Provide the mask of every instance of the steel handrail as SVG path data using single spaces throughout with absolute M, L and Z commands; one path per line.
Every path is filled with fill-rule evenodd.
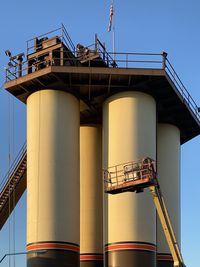
M 53 35 L 53 33 L 55 38 L 55 36 L 59 38 L 64 42 L 63 43 L 68 47 L 71 52 L 74 52 L 76 50 L 71 38 L 70 37 L 66 29 L 62 23 L 62 26 L 54 30 L 48 32 L 44 34 L 37 36 L 37 38 L 48 37 L 46 36 Z M 30 44 L 33 43 L 36 37 L 34 38 L 30 38 L 32 39 L 27 40 L 27 55 L 31 53 L 30 52 L 34 47 L 35 46 Z
M 42 34 L 38 36 L 37 37 L 37 38 L 41 38 L 51 34 L 54 33 L 55 33 L 62 30 L 62 27 L 60 27 L 56 29 L 48 32 L 44 34 Z M 35 47 L 33 46 L 29 46 L 29 43 L 35 40 L 36 37 L 35 37 L 33 38 L 32 38 L 26 41 L 27 45 L 27 56 L 29 54 L 29 50 L 30 50 Z
M 6 79 L 7 77 L 6 83 L 8 80 L 12 80 L 12 78 L 10 78 L 11 75 L 16 78 L 18 78 L 19 70 L 16 70 L 16 66 L 15 65 L 15 70 L 13 70 L 13 67 L 10 67 L 6 68 Z M 160 60 L 128 60 L 129 63 L 147 63 L 160 64 L 163 62 Z M 80 63 L 79 58 L 75 57 L 70 57 L 66 58 L 55 58 L 52 60 L 50 60 L 52 67 L 53 65 L 58 66 L 60 65 L 58 64 L 54 64 L 53 60 L 70 60 L 68 61 L 72 60 L 78 63 L 79 61 Z M 27 72 L 24 75 L 24 71 L 29 71 L 27 70 L 32 68 L 31 67 L 27 67 L 29 61 L 27 60 L 22 62 L 22 67 L 21 73 L 22 71 L 22 76 L 24 76 L 29 73 Z M 125 63 L 124 69 L 125 68 L 127 68 L 127 59 L 117 59 L 116 57 L 115 62 L 118 63 Z M 113 66 L 111 64 L 112 61 L 113 63 L 113 58 L 109 55 L 113 53 L 110 53 L 106 52 L 109 56 L 109 66 Z M 133 55 L 136 55 L 136 53 L 120 53 L 120 55 L 129 55 L 129 57 Z M 35 64 L 38 66 L 43 64 L 47 62 L 46 60 L 42 61 L 40 61 L 40 63 Z M 104 51 L 98 51 L 99 55 L 103 57 Z M 117 67 L 123 68 L 123 66 L 121 65 Z M 99 61 L 102 59 L 95 59 L 96 61 L 100 60 Z M 161 54 L 156 54 L 158 57 L 158 55 L 161 56 Z M 78 53 L 77 52 L 76 50 L 74 54 Z M 156 55 L 154 54 L 148 54 L 151 55 Z M 23 67 L 24 65 L 25 67 L 24 69 Z M 140 55 L 142 54 L 141 52 Z
M 169 61 L 170 60 L 166 59 L 166 65 L 165 69 L 167 73 L 172 81 L 176 86 L 175 86 L 178 90 L 178 91 L 181 95 L 183 99 L 184 103 L 188 104 L 188 105 L 200 122 L 200 115 L 198 112 L 198 107 L 196 103 L 191 95 L 186 88 L 175 70 L 172 65 Z
M 166 74 L 167 74 L 171 81 L 175 86 L 175 88 L 182 98 L 182 100 L 189 108 L 198 120 L 200 124 L 200 117 L 199 108 L 190 94 L 186 88 L 175 70 L 170 62 L 167 58 L 165 53 L 160 54 L 158 53 L 128 53 L 118 52 L 114 53 L 105 51 L 98 50 L 99 54 L 105 61 L 108 67 L 113 67 L 112 63 L 115 61 L 117 65 L 114 67 L 125 68 L 131 68 L 130 64 L 145 64 L 145 66 L 137 66 L 137 68 L 152 68 L 152 64 L 157 65 L 156 69 L 161 69 L 165 70 Z M 14 79 L 18 78 L 20 71 L 16 69 L 16 65 L 15 68 L 11 67 L 6 68 L 6 82 Z M 28 73 L 28 69 L 27 65 L 28 61 L 24 61 L 22 64 L 22 77 Z M 58 60 L 72 60 L 78 64 L 80 62 L 78 57 L 74 56 L 73 58 L 62 58 Z M 150 57 L 160 57 L 160 60 L 147 59 Z M 74 55 L 78 55 L 76 49 L 75 51 L 71 51 Z M 132 57 L 137 57 L 139 56 L 143 59 L 135 59 Z M 38 66 L 45 63 L 44 61 L 37 65 Z M 115 55 L 115 60 L 113 60 L 112 55 Z M 54 65 L 52 61 L 50 61 L 51 65 Z M 89 49 L 92 46 L 88 46 Z M 23 66 L 27 66 L 24 69 Z M 147 58 L 145 59 L 143 57 Z M 56 65 L 59 66 L 59 64 Z M 94 59 L 97 60 L 99 59 Z
M 56 32 L 57 32 L 62 29 L 62 27 L 58 27 L 60 28 L 55 29 L 44 34 L 42 34 L 38 36 L 37 37 L 40 38 L 53 33 Z M 32 41 L 36 38 L 35 37 L 33 38 L 32 38 L 26 41 L 28 42 Z
M 76 50 L 75 46 L 67 31 L 64 25 L 62 23 L 62 27 L 63 37 L 65 36 L 67 39 L 67 40 L 69 43 L 71 47 L 71 50 L 74 51 Z

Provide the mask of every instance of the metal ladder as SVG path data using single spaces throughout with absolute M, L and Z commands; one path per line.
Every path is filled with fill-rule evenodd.
M 13 163 L 10 168 L 10 169 L 2 181 L 0 185 L 0 231 L 1 229 L 18 202 L 24 192 L 26 188 L 26 177 L 27 161 L 26 144 L 25 144 L 20 151 L 18 155 Z

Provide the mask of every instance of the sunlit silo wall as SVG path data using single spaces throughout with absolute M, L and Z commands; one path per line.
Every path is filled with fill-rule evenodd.
M 103 191 L 102 168 L 102 127 L 99 125 L 82 125 L 80 128 L 80 267 L 103 267 Z
M 165 200 L 168 211 L 170 218 L 171 223 L 175 233 L 176 238 L 180 247 L 180 130 L 176 126 L 168 124 L 158 124 L 157 143 L 157 159 L 158 177 L 160 184 L 163 196 Z M 162 227 L 160 223 L 159 218 L 157 218 L 157 245 L 158 253 L 157 257 L 158 263 L 158 267 L 173 267 L 173 261 Z
M 61 91 L 51 90 L 42 90 L 34 93 L 29 96 L 27 100 L 27 155 L 28 159 L 27 168 L 27 243 L 28 257 L 27 266 L 31 267 L 60 266 L 58 267 L 66 266 L 66 262 L 71 266 L 79 266 L 79 249 L 80 207 L 79 160 L 79 102 L 73 95 Z M 45 254 L 33 253 L 37 250 L 45 250 Z
M 115 267 L 113 266 L 124 267 L 136 267 L 140 266 L 145 267 L 156 267 L 156 214 L 153 202 L 150 195 L 149 191 L 145 189 L 144 193 L 139 194 L 128 192 L 115 195 L 105 195 L 105 205 L 104 209 L 105 215 L 104 237 L 105 249 L 105 267 Z M 125 92 L 116 94 L 107 99 L 103 107 L 103 164 L 104 169 L 109 167 L 145 157 L 156 158 L 156 104 L 154 99 L 149 95 L 139 92 Z

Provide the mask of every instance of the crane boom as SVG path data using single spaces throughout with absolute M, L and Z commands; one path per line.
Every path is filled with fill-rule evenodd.
M 117 165 L 104 170 L 104 189 L 106 193 L 115 194 L 126 192 L 136 192 L 138 193 L 143 192 L 144 188 L 149 188 L 162 226 L 167 242 L 174 261 L 174 267 L 186 267 L 183 260 L 172 226 L 165 203 L 160 187 L 157 177 L 155 169 L 155 161 L 149 158 L 143 158 L 142 160 L 129 162 L 124 164 Z

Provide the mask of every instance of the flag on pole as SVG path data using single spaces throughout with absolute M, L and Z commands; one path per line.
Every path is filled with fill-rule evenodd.
M 108 32 L 110 32 L 112 27 L 112 20 L 114 12 L 113 8 L 113 4 L 111 4 L 110 9 L 109 17 L 109 21 Z

